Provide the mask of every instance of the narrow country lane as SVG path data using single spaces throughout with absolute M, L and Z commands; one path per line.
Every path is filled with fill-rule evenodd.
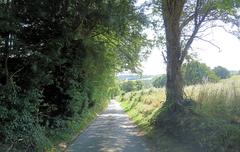
M 98 116 L 98 118 L 78 137 L 72 145 L 70 145 L 66 152 L 153 152 L 150 148 L 151 146 L 147 144 L 146 140 L 140 133 L 138 128 L 129 120 L 128 116 L 121 108 L 119 104 L 112 99 L 109 105 L 105 112 Z

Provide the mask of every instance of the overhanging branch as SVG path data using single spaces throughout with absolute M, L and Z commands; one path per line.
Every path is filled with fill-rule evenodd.
M 221 49 L 218 45 L 217 45 L 214 43 L 210 41 L 197 36 L 194 38 L 196 38 L 205 42 L 206 42 L 215 47 L 219 50 L 220 53 Z
M 200 1 L 201 0 L 198 0 L 197 3 L 196 8 L 195 6 L 194 20 L 193 18 L 194 22 L 194 28 L 192 33 L 189 39 L 188 39 L 186 44 L 181 52 L 181 54 L 180 59 L 179 59 L 181 63 L 183 62 L 188 52 L 189 48 L 190 48 L 192 43 L 198 32 L 201 27 L 202 23 L 204 22 L 206 18 L 209 14 L 211 12 L 212 8 L 210 7 L 205 11 L 204 12 L 204 13 L 200 15 L 201 9 L 204 9 L 200 7 L 202 5 Z

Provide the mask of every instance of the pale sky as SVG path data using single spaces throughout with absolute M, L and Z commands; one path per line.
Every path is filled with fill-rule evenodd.
M 213 68 L 217 66 L 221 66 L 225 67 L 230 70 L 236 70 L 236 71 L 240 70 L 240 40 L 236 37 L 220 28 L 214 28 L 207 32 L 210 34 L 203 38 L 205 39 L 215 43 L 221 50 L 217 48 L 206 42 L 204 42 L 200 40 L 195 41 L 192 46 L 193 47 L 193 51 L 197 53 L 197 59 L 201 62 L 206 63 L 209 67 Z M 161 54 L 161 49 L 157 48 L 153 48 L 151 53 L 149 57 L 146 61 L 142 62 L 143 68 L 143 74 L 150 74 L 152 75 L 161 74 L 165 73 L 166 66 L 163 61 L 163 58 Z
M 217 66 L 222 66 L 230 70 L 240 71 L 240 40 L 236 37 L 220 28 L 213 28 L 208 30 L 207 29 L 204 39 L 212 42 L 218 46 L 221 50 L 206 42 L 204 42 L 200 40 L 195 40 L 192 45 L 193 50 L 188 50 L 191 52 L 196 52 L 197 56 L 197 59 L 201 62 L 206 63 L 209 67 L 213 68 Z M 163 63 L 163 58 L 161 54 L 162 50 L 158 48 L 153 48 L 151 53 L 146 61 L 142 62 L 143 68 L 142 66 L 143 74 L 148 74 L 153 75 L 166 73 L 166 66 L 164 62 Z M 144 1 L 145 2 L 149 0 L 137 0 L 136 6 L 137 6 L 141 5 Z M 149 30 L 148 29 L 146 33 L 147 33 L 149 37 L 153 37 L 153 31 Z M 220 23 L 219 21 L 220 25 L 224 25 L 227 29 L 231 29 L 232 27 L 221 22 Z

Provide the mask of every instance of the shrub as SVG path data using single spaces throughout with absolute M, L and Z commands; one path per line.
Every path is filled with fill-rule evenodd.
M 221 66 L 218 66 L 213 69 L 213 70 L 216 75 L 222 79 L 225 79 L 230 77 L 230 72 L 225 68 Z
M 160 88 L 165 86 L 167 81 L 167 77 L 166 74 L 164 74 L 154 80 L 152 83 L 155 88 Z
M 124 81 L 126 82 L 122 82 L 120 85 L 121 90 L 125 92 L 128 92 L 140 90 L 143 88 L 143 83 L 140 81 Z
M 201 83 L 210 82 L 215 82 L 219 81 L 219 79 L 218 77 L 206 64 L 198 62 L 199 61 L 191 61 L 191 62 L 184 64 L 182 68 L 183 78 L 185 82 L 186 85 L 192 85 Z

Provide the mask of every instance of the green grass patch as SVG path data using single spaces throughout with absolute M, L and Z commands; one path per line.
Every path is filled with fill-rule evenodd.
M 122 106 L 136 124 L 145 131 L 147 136 L 159 147 L 158 151 L 164 151 L 169 152 L 173 151 L 184 152 L 198 151 L 215 152 L 240 152 L 240 77 L 236 76 L 229 79 L 223 80 L 218 83 L 211 83 L 186 87 L 185 91 L 187 98 L 192 100 L 189 113 L 176 113 L 172 114 L 167 112 L 162 106 L 165 99 L 165 89 L 151 89 L 132 92 L 119 96 L 118 102 L 119 100 Z M 157 122 L 159 118 L 160 122 Z

